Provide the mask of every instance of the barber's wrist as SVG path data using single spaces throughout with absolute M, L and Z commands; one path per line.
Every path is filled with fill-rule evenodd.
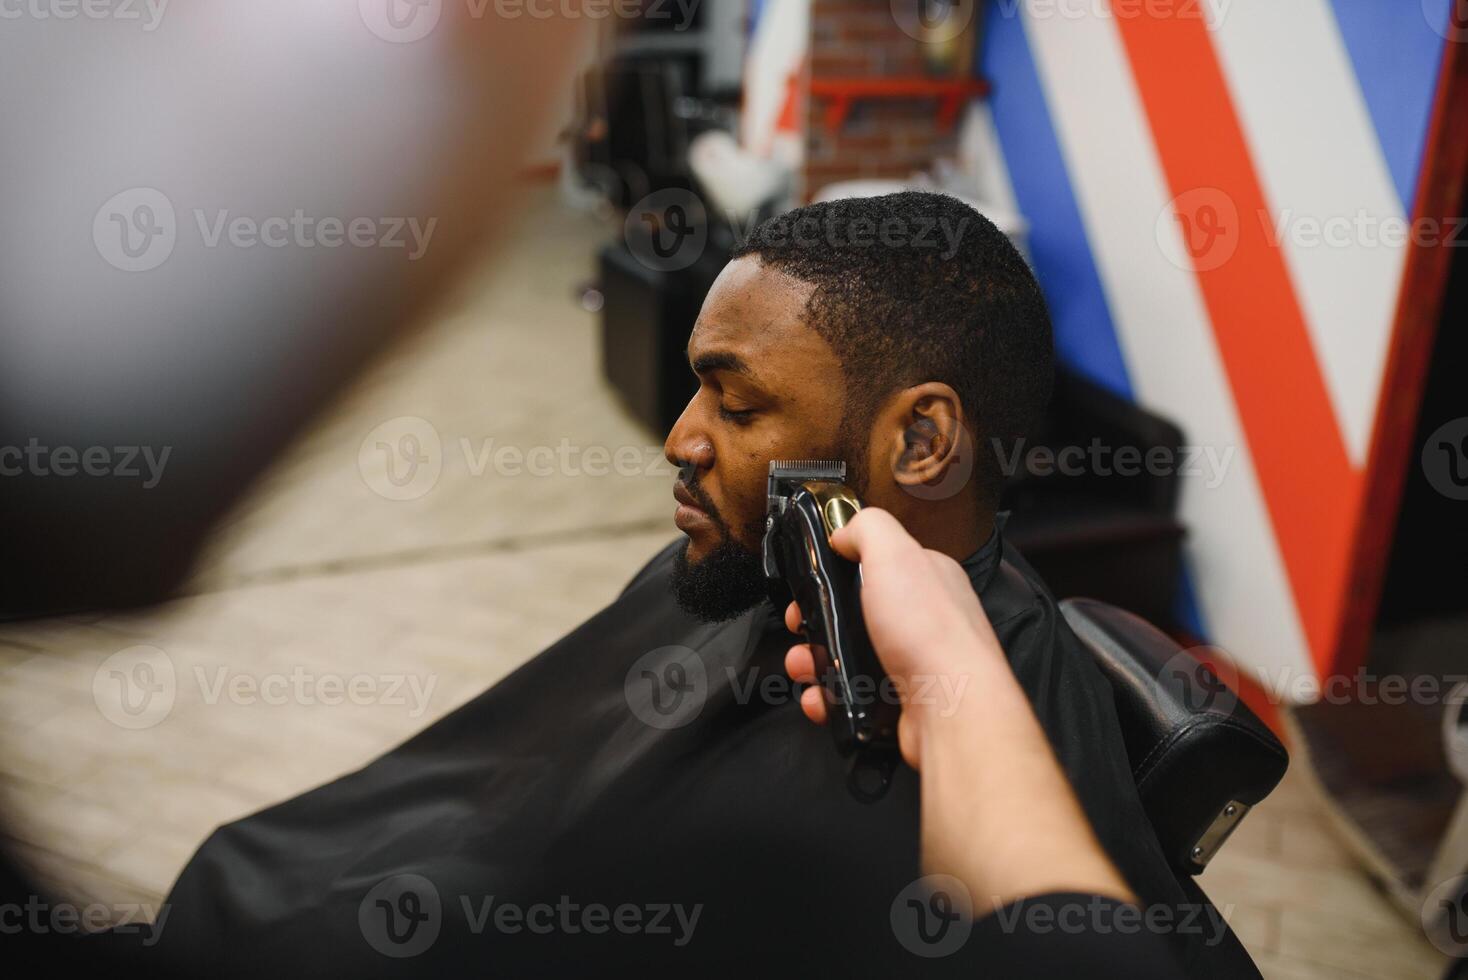
M 1035 724 L 1029 703 L 1014 677 L 1006 660 L 987 656 L 975 645 L 969 649 L 956 649 L 948 662 L 935 663 L 933 672 L 912 676 L 902 709 L 918 737 L 919 769 L 923 753 L 952 742 L 956 748 L 983 751 L 973 740 L 989 732 L 1012 730 L 1013 725 L 1025 726 Z

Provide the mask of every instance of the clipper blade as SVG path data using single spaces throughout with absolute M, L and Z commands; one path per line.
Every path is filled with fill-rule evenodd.
M 770 478 L 788 481 L 822 480 L 845 481 L 846 465 L 844 461 L 832 460 L 774 460 L 770 462 L 769 473 Z
M 844 483 L 846 474 L 846 463 L 836 460 L 772 460 L 769 465 L 767 485 L 767 514 L 774 514 L 783 512 L 785 498 L 798 486 L 808 481 L 828 481 Z

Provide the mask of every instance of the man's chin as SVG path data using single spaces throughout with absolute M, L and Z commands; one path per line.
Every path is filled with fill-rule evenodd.
M 692 532 L 685 531 L 685 540 L 679 552 L 685 562 L 692 564 L 701 562 L 719 547 L 721 540 L 720 536 L 715 533 L 704 534 L 700 531 Z
M 670 585 L 675 601 L 682 610 L 706 622 L 722 622 L 738 617 L 766 598 L 761 556 L 731 541 L 724 541 L 712 547 L 698 547 L 691 539 L 675 553 Z

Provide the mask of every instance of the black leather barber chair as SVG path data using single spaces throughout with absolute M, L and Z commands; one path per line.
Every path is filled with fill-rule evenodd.
M 1059 603 L 1066 620 L 1092 653 L 1111 684 L 1128 755 L 1144 809 L 1174 869 L 1184 880 L 1201 872 L 1253 806 L 1262 801 L 1282 779 L 1289 760 L 1283 745 L 1216 673 L 1151 624 L 1129 612 L 1093 599 L 1069 599 Z
M 1263 800 L 1281 780 L 1289 760 L 1283 745 L 1215 672 L 1141 617 L 1094 599 L 1069 599 L 1059 603 L 1065 619 L 1094 656 L 1112 686 L 1118 718 L 1143 807 L 1189 901 L 1199 907 L 1212 904 L 1193 876 L 1202 872 L 1251 808 Z M 1209 953 L 1212 976 L 1259 978 L 1259 971 L 1237 937 L 1229 931 Z

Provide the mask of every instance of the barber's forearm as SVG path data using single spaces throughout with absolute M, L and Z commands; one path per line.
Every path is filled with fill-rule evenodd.
M 1082 891 L 1135 902 L 1133 894 L 1103 852 L 1025 696 L 1005 662 L 985 657 L 971 657 L 969 682 L 957 704 L 922 707 L 913 720 L 919 729 L 922 782 L 923 860 L 926 873 L 949 873 L 961 879 L 972 893 L 977 916 L 1019 898 L 1059 891 Z

